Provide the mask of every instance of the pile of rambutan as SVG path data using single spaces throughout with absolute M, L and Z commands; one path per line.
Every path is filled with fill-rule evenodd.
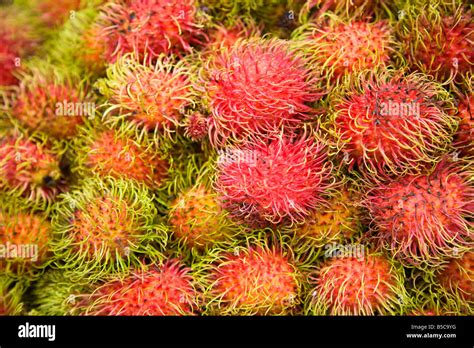
M 459 1 L 285 0 L 13 0 L 0 6 L 0 315 L 81 315 L 92 316 L 147 315 L 474 315 L 474 102 L 474 40 L 473 7 Z

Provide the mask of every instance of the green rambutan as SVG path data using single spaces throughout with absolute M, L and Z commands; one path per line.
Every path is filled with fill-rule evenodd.
M 135 52 L 141 57 L 156 58 L 163 54 L 173 54 L 180 55 L 191 52 L 194 45 L 200 44 L 204 38 L 204 33 L 199 22 L 193 0 L 139 0 L 133 1 L 122 0 L 115 2 L 110 2 L 103 7 L 99 22 L 102 29 L 99 32 L 99 40 L 105 42 L 107 60 L 112 63 L 123 54 Z
M 320 99 L 321 94 L 314 89 L 317 82 L 305 65 L 305 61 L 285 40 L 253 38 L 248 40 L 240 40 L 228 49 L 224 49 L 210 56 L 201 70 L 199 84 L 196 89 L 202 91 L 205 98 L 204 102 L 210 112 L 209 132 L 211 143 L 215 146 L 224 146 L 228 143 L 240 142 L 254 135 L 269 136 L 280 134 L 283 128 L 286 134 L 293 134 L 313 115 L 313 109 L 306 104 Z
M 235 242 L 228 246 L 219 247 L 214 249 L 195 265 L 205 290 L 204 297 L 206 305 L 205 314 L 216 315 L 287 315 L 296 311 L 299 303 L 301 275 L 290 251 L 286 251 L 280 246 L 272 246 L 256 237 L 249 236 L 245 246 Z
M 228 219 L 225 211 L 220 207 L 216 194 L 202 183 L 197 183 L 192 187 L 180 193 L 172 203 L 168 216 L 169 221 L 175 238 L 188 247 L 200 250 L 215 245 L 215 244 L 229 239 L 231 236 L 236 234 L 236 226 Z
M 238 148 L 229 147 L 224 149 L 219 156 L 216 182 L 215 187 L 222 205 L 229 213 L 231 218 L 253 225 L 289 223 L 301 222 L 305 219 L 326 200 L 324 196 L 332 186 L 332 180 L 330 176 L 332 169 L 332 165 L 328 158 L 326 150 L 320 141 L 316 140 L 317 135 L 313 133 L 314 139 L 305 135 L 295 139 L 283 137 L 267 141 L 261 140 L 256 140 Z
M 472 182 L 472 163 L 460 161 L 451 162 L 445 157 L 430 173 L 415 175 L 410 175 L 378 185 L 371 189 L 363 203 L 368 208 L 372 222 L 372 237 L 380 246 L 389 250 L 395 258 L 405 265 L 425 268 L 429 266 L 437 266 L 453 255 L 455 251 L 461 253 L 472 248 L 472 220 L 474 189 Z
M 50 202 L 54 199 L 56 195 L 65 189 L 66 184 L 60 168 L 60 160 L 46 140 L 37 138 L 29 138 L 25 136 L 16 134 L 8 134 L 0 140 L 0 189 L 8 194 L 18 194 L 28 198 L 28 199 L 42 204 Z
M 0 316 L 9 316 L 18 315 L 22 314 L 23 308 L 22 296 L 25 290 L 23 284 L 14 280 L 6 275 L 1 274 L 0 277 Z
M 145 137 L 138 139 L 135 137 L 136 131 L 132 124 L 122 124 L 116 129 L 101 127 L 95 124 L 90 124 L 81 128 L 80 132 L 74 142 L 77 166 L 71 171 L 76 172 L 82 177 L 89 177 L 93 172 L 102 177 L 109 176 L 120 178 L 125 178 L 146 184 L 149 188 L 159 188 L 166 179 L 168 175 L 169 163 L 160 152 L 156 145 L 149 139 Z
M 144 185 L 133 181 L 110 177 L 100 178 L 92 176 L 83 181 L 82 185 L 63 195 L 53 208 L 52 226 L 56 239 L 52 244 L 51 250 L 56 257 L 56 266 L 63 269 L 75 269 L 82 277 L 96 278 L 114 271 L 124 271 L 131 265 L 137 263 L 143 255 L 153 260 L 160 260 L 163 256 L 162 252 L 167 242 L 168 238 L 164 227 L 157 224 L 155 220 L 157 213 L 151 193 Z
M 381 73 L 368 72 L 348 86 L 343 87 L 339 96 L 332 97 L 333 111 L 329 127 L 332 131 L 339 147 L 347 160 L 350 169 L 356 166 L 369 180 L 418 173 L 424 165 L 437 163 L 443 154 L 447 152 L 457 125 L 457 120 L 446 111 L 451 104 L 450 95 L 439 85 L 420 74 L 411 74 L 403 77 L 400 72 L 389 70 Z
M 171 58 L 162 56 L 158 57 L 155 64 L 143 64 L 137 61 L 133 55 L 126 55 L 107 68 L 107 77 L 98 81 L 97 85 L 101 93 L 109 99 L 110 106 L 104 113 L 104 118 L 121 119 L 126 118 L 139 125 L 147 131 L 163 131 L 167 134 L 172 133 L 180 123 L 186 108 L 193 104 L 193 93 L 190 81 L 190 72 L 183 61 L 173 62 Z
M 370 22 L 366 20 L 355 20 L 345 21 L 328 12 L 321 23 L 309 23 L 300 27 L 294 32 L 293 37 L 298 43 L 307 58 L 312 69 L 321 76 L 326 76 L 327 88 L 331 90 L 334 80 L 339 80 L 349 73 L 356 73 L 366 70 L 386 66 L 389 62 L 391 53 L 395 50 L 396 44 L 392 38 L 391 29 L 386 21 Z
M 347 256 L 332 258 L 320 265 L 311 280 L 315 287 L 308 300 L 306 312 L 313 315 L 390 315 L 403 314 L 404 308 L 409 302 L 404 286 L 404 276 L 403 269 L 399 268 L 383 255 L 371 253 L 362 257 Z
M 129 316 L 141 316 L 145 315 L 162 316 L 192 315 L 198 312 L 198 292 L 190 269 L 177 260 L 171 260 L 160 266 L 152 266 L 147 269 L 132 272 L 124 278 L 112 279 L 99 286 L 83 304 L 86 315 Z
M 440 81 L 458 81 L 468 73 L 474 71 L 474 53 L 472 46 L 474 39 L 474 23 L 469 9 L 464 9 L 462 4 L 450 2 L 448 6 L 441 4 L 433 5 L 429 2 L 415 3 L 404 3 L 400 10 L 404 15 L 399 22 L 398 35 L 403 44 L 404 54 L 412 68 L 433 76 Z

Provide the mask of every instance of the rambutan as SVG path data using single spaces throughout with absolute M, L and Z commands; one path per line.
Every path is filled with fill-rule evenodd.
M 36 131 L 41 132 L 58 139 L 69 139 L 76 135 L 76 129 L 78 125 L 83 124 L 85 118 L 91 118 L 95 117 L 95 104 L 91 97 L 87 92 L 87 87 L 76 84 L 72 81 L 65 79 L 48 77 L 43 73 L 34 73 L 30 76 L 25 76 L 20 85 L 19 91 L 14 101 L 12 110 L 13 118 L 17 120 L 31 131 Z
M 54 213 L 52 220 L 53 231 L 57 237 L 53 243 L 51 249 L 57 258 L 56 263 L 60 268 L 77 270 L 83 277 L 96 278 L 114 271 L 122 271 L 128 269 L 129 265 L 139 262 L 139 257 L 144 255 L 156 261 L 162 258 L 162 250 L 166 244 L 167 238 L 165 228 L 155 224 L 156 208 L 154 204 L 152 195 L 144 185 L 133 181 L 108 176 L 104 178 L 92 177 L 85 179 L 81 186 L 72 191 L 62 195 L 62 199 L 53 208 Z
M 330 127 L 333 128 L 338 145 L 346 157 L 350 170 L 355 166 L 370 179 L 385 178 L 389 176 L 400 176 L 409 173 L 418 173 L 424 165 L 437 163 L 440 158 L 448 149 L 457 125 L 456 119 L 448 114 L 444 109 L 450 105 L 450 96 L 442 87 L 419 74 L 404 76 L 391 71 L 381 73 L 369 73 L 347 87 L 343 88 L 342 96 L 333 98 L 333 114 Z
M 169 222 L 171 226 L 175 237 L 189 247 L 199 249 L 214 245 L 216 243 L 225 240 L 235 233 L 235 228 L 232 223 L 228 220 L 225 213 L 221 208 L 219 204 L 215 193 L 208 189 L 202 184 L 196 184 L 195 186 L 181 193 L 171 204 L 171 208 L 169 214 Z
M 188 116 L 186 121 L 185 136 L 194 141 L 200 141 L 206 137 L 208 133 L 208 118 L 199 112 L 194 112 Z
M 236 44 L 239 39 L 248 39 L 252 37 L 261 37 L 261 30 L 252 20 L 238 20 L 230 26 L 226 26 L 221 24 L 211 28 L 210 31 L 208 40 L 203 48 L 204 52 L 210 53 L 221 50 L 227 50 Z
M 179 125 L 186 107 L 193 103 L 193 94 L 190 83 L 190 74 L 182 61 L 175 63 L 170 59 L 163 56 L 159 57 L 154 65 L 141 64 L 131 55 L 126 55 L 108 68 L 106 78 L 99 80 L 97 84 L 101 93 L 110 99 L 111 106 L 104 113 L 104 118 L 120 119 L 127 118 L 148 130 L 159 130 L 169 134 Z M 118 110 L 118 116 L 113 112 Z
M 455 2 L 450 3 L 450 6 L 432 6 L 428 1 L 424 4 L 404 4 L 403 10 L 405 14 L 400 22 L 398 35 L 403 44 L 405 56 L 413 69 L 418 70 L 435 77 L 440 81 L 458 81 L 469 72 L 474 72 L 474 52 L 471 47 L 474 40 L 474 24 L 471 13 L 460 5 L 456 8 L 451 8 Z
M 373 238 L 379 245 L 389 250 L 403 264 L 416 267 L 437 266 L 452 255 L 456 249 L 460 253 L 472 247 L 472 220 L 474 188 L 470 180 L 469 163 L 464 163 L 460 160 L 450 163 L 446 157 L 432 172 L 427 174 L 411 175 L 376 186 L 368 192 L 366 199 L 363 203 L 368 209 L 372 218 Z
M 319 315 L 389 315 L 403 314 L 404 306 L 408 303 L 407 294 L 403 286 L 404 278 L 403 270 L 399 269 L 384 256 L 372 253 L 362 257 L 348 256 L 338 257 L 327 260 L 320 266 L 311 281 L 315 286 L 314 290 L 310 295 L 306 310 L 308 314 Z
M 190 269 L 176 260 L 172 260 L 159 267 L 151 267 L 147 270 L 133 271 L 123 279 L 110 280 L 97 288 L 85 303 L 89 302 L 86 308 L 85 315 L 126 316 L 141 316 L 145 315 L 160 316 L 194 315 L 197 311 L 197 305 L 198 295 Z
M 224 249 L 216 248 L 198 264 L 202 277 L 201 281 L 208 291 L 204 294 L 207 305 L 206 313 L 213 315 L 281 315 L 290 314 L 295 311 L 299 301 L 300 291 L 300 274 L 293 261 L 291 256 L 282 250 L 259 242 L 254 241 L 246 247 L 236 246 Z
M 59 26 L 65 22 L 71 15 L 71 13 L 79 10 L 81 6 L 82 0 L 40 0 L 38 1 L 34 0 L 32 5 L 34 6 L 34 10 L 39 13 L 41 21 L 50 27 L 55 27 Z
M 464 97 L 458 102 L 457 113 L 458 118 L 459 116 L 460 122 L 459 127 L 455 135 L 453 145 L 455 148 L 460 150 L 463 155 L 470 156 L 474 156 L 474 95 L 471 91 L 471 94 Z
M 307 0 L 302 8 L 300 12 L 300 18 L 307 18 L 314 9 L 318 10 L 309 17 L 313 20 L 316 19 L 329 10 L 334 13 L 341 15 L 350 15 L 359 17 L 363 15 L 366 16 L 373 13 L 377 8 L 384 4 L 385 0 Z
M 297 139 L 292 139 L 283 137 L 269 141 L 255 140 L 240 148 L 225 148 L 219 156 L 217 178 L 215 187 L 223 208 L 230 212 L 230 217 L 253 225 L 301 222 L 306 218 L 325 200 L 323 196 L 332 185 L 330 177 L 332 165 L 328 158 L 323 145 L 316 140 L 304 136 Z
M 26 12 L 14 6 L 6 8 L 0 8 L 0 86 L 6 86 L 18 84 L 18 79 L 16 75 L 22 64 L 22 59 L 33 53 L 39 42 L 39 38 L 36 32 L 34 22 Z
M 337 192 L 331 193 L 331 197 L 326 204 L 315 210 L 306 218 L 304 224 L 297 226 L 292 229 L 297 237 L 302 239 L 303 244 L 309 244 L 311 248 L 318 247 L 322 247 L 330 243 L 340 242 L 353 237 L 362 230 L 361 214 L 361 210 L 359 206 L 362 194 L 351 187 L 343 187 Z
M 49 221 L 44 214 L 21 206 L 18 199 L 11 199 L 1 198 L 2 207 L 0 211 L 0 268 L 4 272 L 13 275 L 18 275 L 22 277 L 33 276 L 35 272 L 48 258 L 49 245 L 51 237 L 51 227 Z
M 327 76 L 327 87 L 330 88 L 334 80 L 338 80 L 349 73 L 357 73 L 369 69 L 374 69 L 388 64 L 390 56 L 396 45 L 392 38 L 391 31 L 386 21 L 369 22 L 365 20 L 354 20 L 345 22 L 334 15 L 330 15 L 322 24 L 310 23 L 302 26 L 295 31 L 292 37 L 298 41 L 309 61 L 309 65 L 322 76 Z
M 164 156 L 160 154 L 155 144 L 146 138 L 136 139 L 135 134 L 135 129 L 128 124 L 122 124 L 119 128 L 113 129 L 89 125 L 81 128 L 79 135 L 75 141 L 74 146 L 77 157 L 78 168 L 73 168 L 73 171 L 78 172 L 81 177 L 86 177 L 92 173 L 95 173 L 102 177 L 109 176 L 118 178 L 120 177 L 141 182 L 152 188 L 157 188 L 162 185 L 168 174 L 169 165 Z
M 113 62 L 119 57 L 127 53 L 135 52 L 141 57 L 155 58 L 162 54 L 175 54 L 179 55 L 191 52 L 194 44 L 200 44 L 203 40 L 204 34 L 198 21 L 194 0 L 140 0 L 134 1 L 122 0 L 117 2 L 111 2 L 104 6 L 99 21 L 102 27 L 99 38 L 106 43 L 108 61 Z
M 44 203 L 52 201 L 56 195 L 65 188 L 65 182 L 60 169 L 60 161 L 58 157 L 51 148 L 45 141 L 38 141 L 19 135 L 8 135 L 0 140 L 0 189 L 12 193 L 17 192 L 31 200 Z
M 286 41 L 274 39 L 259 39 L 239 40 L 231 47 L 211 55 L 201 72 L 201 78 L 196 89 L 201 90 L 204 94 L 211 116 L 209 131 L 211 143 L 216 146 L 223 146 L 227 143 L 233 143 L 242 141 L 252 135 L 260 135 L 264 136 L 279 134 L 283 128 L 287 134 L 291 134 L 301 127 L 304 121 L 311 118 L 312 108 L 306 104 L 320 99 L 321 93 L 316 92 L 315 86 L 317 82 L 305 65 L 305 61 L 299 54 L 294 51 Z
M 465 252 L 461 258 L 452 259 L 443 267 L 437 272 L 437 279 L 443 288 L 449 293 L 460 297 L 463 301 L 474 302 L 474 252 L 471 250 Z
M 23 284 L 14 280 L 14 279 L 2 274 L 0 277 L 0 316 L 9 316 L 18 315 L 22 314 L 23 308 L 22 296 L 25 290 Z

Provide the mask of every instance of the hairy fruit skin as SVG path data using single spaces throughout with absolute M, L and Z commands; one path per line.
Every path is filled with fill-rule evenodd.
M 385 178 L 392 176 L 400 176 L 408 173 L 417 174 L 423 165 L 438 162 L 440 158 L 448 149 L 458 122 L 443 109 L 450 101 L 441 87 L 419 75 L 414 74 L 403 77 L 396 74 L 387 73 L 376 77 L 372 75 L 360 80 L 360 86 L 345 93 L 342 98 L 334 101 L 334 132 L 350 169 L 355 166 L 370 179 Z
M 21 315 L 23 311 L 23 307 L 22 296 L 25 290 L 21 283 L 13 281 L 14 279 L 6 275 L 2 274 L 0 277 L 0 316 L 8 316 Z
M 290 313 L 294 310 L 299 293 L 298 272 L 286 256 L 280 250 L 259 246 L 251 246 L 244 249 L 238 248 L 231 252 L 221 252 L 209 267 L 207 277 L 211 287 L 205 295 L 208 299 L 208 310 L 210 314 L 219 315 L 284 315 Z
M 43 201 L 48 202 L 52 201 L 54 197 L 64 189 L 64 183 L 59 165 L 59 160 L 46 144 L 41 144 L 27 138 L 14 136 L 8 136 L 0 141 L 0 189 L 17 192 L 33 201 Z
M 327 76 L 327 81 L 339 80 L 349 73 L 355 73 L 387 65 L 394 45 L 388 24 L 383 21 L 372 23 L 360 20 L 355 20 L 345 23 L 339 20 L 330 19 L 323 25 L 312 25 L 304 26 L 294 34 L 294 38 L 299 42 L 309 61 L 310 66 L 314 69 L 320 71 L 321 76 Z
M 474 188 L 469 181 L 469 173 L 467 167 L 463 168 L 462 163 L 450 163 L 444 159 L 434 170 L 431 174 L 407 176 L 394 181 L 383 184 L 370 191 L 364 204 L 368 208 L 373 222 L 374 232 L 373 237 L 379 245 L 390 250 L 396 259 L 409 266 L 425 267 L 430 266 L 437 266 L 456 251 L 461 252 L 472 246 L 472 224 L 469 220 L 472 216 L 473 206 Z
M 286 134 L 291 134 L 301 127 L 304 121 L 311 117 L 312 109 L 306 104 L 318 100 L 322 95 L 314 89 L 317 82 L 305 65 L 305 60 L 284 41 L 279 40 L 250 39 L 237 41 L 233 46 L 211 55 L 201 73 L 201 78 L 197 89 L 201 89 L 205 95 L 210 113 L 209 133 L 212 145 L 220 147 L 230 143 L 240 142 L 252 135 L 267 136 L 278 134 L 283 128 Z
M 73 269 L 85 277 L 97 278 L 114 271 L 121 271 L 128 268 L 131 263 L 139 262 L 139 255 L 146 253 L 151 259 L 158 260 L 162 257 L 161 249 L 166 245 L 167 236 L 165 231 L 154 223 L 156 211 L 151 194 L 143 184 L 121 178 L 116 179 L 109 176 L 102 178 L 94 176 L 85 180 L 80 187 L 62 196 L 62 200 L 55 205 L 52 223 L 54 232 L 57 237 L 51 249 L 58 259 L 57 263 L 66 269 Z
M 464 301 L 474 302 L 474 251 L 468 251 L 459 259 L 453 259 L 437 273 L 437 278 L 442 287 L 448 292 L 454 294 L 458 294 Z
M 197 185 L 179 195 L 172 203 L 169 215 L 169 221 L 172 227 L 175 237 L 191 248 L 201 249 L 227 239 L 231 231 L 231 223 L 227 221 L 225 212 L 223 212 L 214 193 L 202 185 Z
M 459 101 L 458 105 L 458 109 L 457 116 L 459 117 L 460 121 L 459 127 L 455 135 L 453 144 L 455 148 L 460 150 L 461 154 L 468 156 L 474 156 L 474 94 L 471 93 L 470 95 L 466 96 Z
M 464 10 L 461 6 L 455 10 L 451 16 L 439 7 L 441 6 L 423 7 L 415 13 L 409 8 L 403 20 L 399 35 L 404 47 L 405 53 L 412 68 L 433 76 L 440 81 L 459 81 L 464 76 L 474 70 L 474 53 L 472 49 L 472 43 L 474 39 L 474 24 L 469 9 Z
M 111 176 L 117 178 L 124 178 L 144 183 L 151 188 L 159 188 L 167 178 L 168 174 L 169 164 L 160 153 L 158 148 L 152 142 L 147 139 L 136 139 L 134 127 L 124 125 L 116 129 L 89 127 L 85 127 L 81 129 L 80 135 L 75 143 L 75 150 L 78 157 L 77 162 L 77 166 L 74 170 L 78 172 L 81 177 L 86 177 L 92 173 L 97 174 L 102 177 Z
M 157 59 L 156 64 L 143 64 L 139 62 L 131 55 L 126 55 L 108 68 L 107 77 L 97 82 L 100 92 L 110 99 L 111 106 L 104 112 L 104 117 L 121 118 L 128 117 L 136 124 L 148 131 L 158 130 L 169 134 L 179 125 L 186 108 L 193 103 L 193 93 L 191 86 L 188 68 L 183 65 L 182 61 L 175 64 L 169 59 L 163 56 Z M 115 110 L 119 111 L 119 116 L 114 115 Z
M 197 21 L 196 10 L 193 0 L 148 0 L 126 1 L 122 0 L 115 3 L 109 3 L 104 9 L 101 19 L 102 30 L 100 37 L 106 44 L 107 50 L 106 56 L 109 62 L 115 62 L 116 59 L 125 54 L 135 52 L 141 57 L 155 58 L 162 54 L 180 54 L 192 51 L 192 45 L 201 43 L 203 39 L 203 33 Z
M 303 137 L 298 139 L 281 138 L 272 140 L 268 143 L 261 141 L 256 141 L 240 148 L 226 148 L 219 158 L 217 178 L 215 187 L 223 208 L 229 211 L 231 218 L 253 225 L 258 224 L 272 224 L 302 222 L 324 199 L 323 195 L 331 186 L 330 174 L 332 167 L 322 144 L 312 139 Z
M 194 281 L 189 268 L 184 266 L 178 262 L 166 262 L 163 266 L 145 270 L 136 271 L 121 280 L 111 280 L 98 288 L 87 301 L 92 303 L 86 309 L 86 315 L 129 316 L 141 316 L 145 315 L 160 316 L 192 315 L 196 313 L 197 292 L 194 286 Z
M 361 259 L 353 257 L 334 258 L 326 261 L 319 269 L 313 281 L 315 285 L 307 308 L 308 312 L 317 315 L 368 315 L 401 313 L 400 299 L 405 296 L 400 273 L 384 256 L 370 254 L 365 256 Z
M 69 139 L 75 136 L 79 125 L 83 124 L 86 117 L 92 118 L 95 116 L 86 114 L 84 109 L 79 110 L 78 106 L 88 103 L 92 103 L 92 101 L 86 92 L 76 88 L 69 82 L 62 82 L 48 81 L 48 78 L 40 76 L 35 76 L 31 79 L 25 79 L 20 86 L 20 90 L 14 102 L 12 113 L 14 118 L 31 131 L 39 131 L 57 139 Z M 76 115 L 76 109 L 80 112 Z
M 11 272 L 24 276 L 33 271 L 47 259 L 48 255 L 49 244 L 51 236 L 51 227 L 49 221 L 43 217 L 26 211 L 6 212 L 0 211 L 0 244 L 8 248 L 7 245 L 14 245 L 16 251 L 22 253 L 27 252 L 29 253 L 23 256 L 21 254 L 16 257 L 7 257 L 5 256 L 0 259 L 0 269 L 7 273 Z

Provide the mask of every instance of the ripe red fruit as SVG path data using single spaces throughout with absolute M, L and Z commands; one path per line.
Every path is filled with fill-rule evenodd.
M 332 258 L 321 265 L 313 281 L 316 287 L 312 294 L 307 310 L 312 314 L 321 315 L 372 315 L 401 314 L 403 303 L 406 299 L 406 295 L 403 285 L 402 273 L 393 266 L 389 260 L 383 256 L 370 254 L 362 258 L 350 257 Z
M 286 134 L 290 134 L 302 126 L 303 121 L 310 119 L 313 110 L 306 104 L 318 100 L 321 95 L 315 91 L 316 80 L 305 65 L 305 61 L 302 57 L 289 47 L 287 42 L 280 40 L 249 39 L 238 41 L 231 47 L 220 51 L 210 57 L 201 74 L 202 78 L 196 88 L 202 90 L 205 95 L 210 111 L 211 117 L 209 129 L 211 141 L 215 146 L 222 146 L 227 143 L 240 142 L 252 135 L 260 135 L 265 136 L 280 133 L 283 128 Z
M 434 170 L 431 174 L 413 175 L 407 176 L 394 181 L 382 184 L 370 191 L 364 204 L 368 208 L 373 221 L 374 233 L 373 237 L 379 245 L 390 250 L 399 261 L 405 264 L 421 267 L 426 266 L 437 266 L 456 251 L 461 252 L 473 246 L 469 239 L 471 235 L 469 218 L 472 214 L 474 207 L 472 198 L 474 194 L 474 187 L 469 181 L 470 174 L 467 167 L 463 168 L 462 163 L 450 163 L 444 159 Z
M 460 119 L 459 127 L 455 135 L 454 142 L 453 144 L 455 148 L 460 149 L 461 153 L 467 155 L 474 155 L 474 94 L 470 94 L 469 96 L 466 96 L 459 101 L 458 106 L 458 110 L 457 115 Z
M 388 73 L 383 73 L 377 76 L 371 75 L 360 80 L 360 85 L 344 94 L 340 100 L 335 99 L 333 127 L 338 143 L 342 143 L 342 150 L 351 168 L 355 165 L 371 179 L 393 175 L 403 175 L 407 173 L 417 173 L 424 164 L 437 162 L 442 154 L 447 151 L 457 124 L 456 119 L 445 112 L 443 108 L 450 96 L 439 86 L 420 75 L 413 74 L 405 77 Z
M 159 268 L 152 268 L 148 270 L 141 270 L 135 271 L 122 280 L 112 280 L 99 287 L 86 302 L 90 302 L 86 311 L 86 315 L 128 316 L 164 316 L 191 315 L 196 312 L 197 293 L 194 287 L 194 282 L 189 269 L 175 260 L 167 263 Z
M 366 21 L 356 20 L 346 23 L 340 20 L 331 19 L 322 26 L 314 24 L 307 26 L 302 26 L 300 30 L 295 32 L 294 36 L 301 44 L 304 51 L 310 62 L 310 66 L 323 76 L 327 76 L 328 81 L 341 78 L 348 73 L 358 72 L 386 65 L 390 59 L 389 55 L 394 47 L 389 26 L 384 20 L 373 23 Z
M 59 165 L 59 160 L 49 147 L 45 144 L 41 144 L 26 138 L 13 136 L 9 136 L 0 140 L 0 188 L 12 192 L 18 192 L 32 200 L 36 200 L 51 201 L 64 187 L 64 183 Z
M 233 252 L 220 252 L 212 264 L 208 264 L 208 280 L 211 285 L 207 294 L 209 310 L 212 315 L 274 315 L 291 313 L 295 306 L 299 292 L 298 277 L 298 272 L 285 255 L 280 250 L 259 246 L 242 249 L 238 248 Z
M 457 294 L 463 299 L 467 301 L 474 301 L 474 251 L 468 251 L 460 259 L 453 259 L 437 273 L 437 277 L 442 287 L 447 291 L 451 293 Z
M 216 188 L 224 208 L 229 211 L 232 218 L 243 221 L 251 225 L 301 222 L 325 199 L 321 196 L 331 187 L 330 174 L 332 167 L 324 148 L 318 141 L 308 138 L 291 139 L 282 137 L 271 141 L 267 143 L 263 140 L 251 142 L 240 148 L 225 148 L 219 158 Z
M 193 44 L 199 44 L 202 40 L 203 33 L 199 25 L 193 0 L 138 0 L 134 1 L 122 0 L 114 3 L 110 3 L 104 7 L 101 19 L 103 29 L 99 38 L 106 42 L 108 61 L 113 62 L 123 54 L 133 52 L 137 53 L 142 57 L 154 58 L 163 53 L 167 54 L 174 53 L 179 55 L 185 52 L 191 52 Z

